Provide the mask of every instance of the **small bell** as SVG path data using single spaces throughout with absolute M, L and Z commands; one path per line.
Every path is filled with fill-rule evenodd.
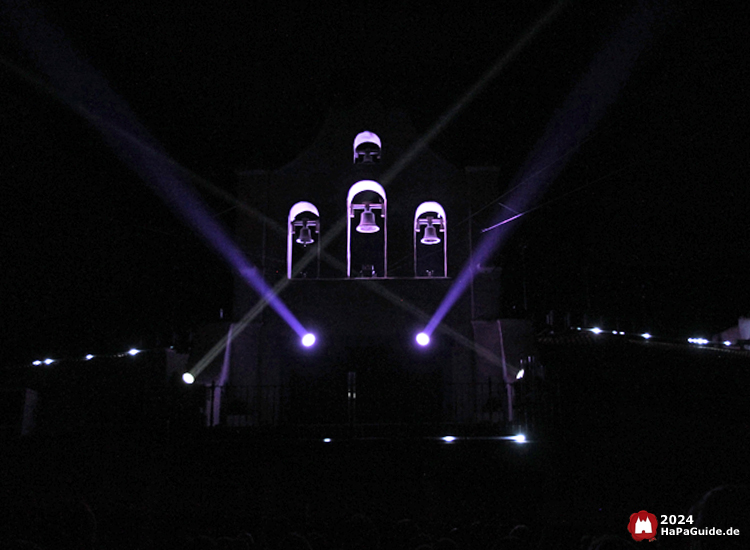
M 361 216 L 360 222 L 356 229 L 359 233 L 377 233 L 380 229 L 375 220 L 375 214 L 371 211 L 369 206 L 367 204 Z
M 441 241 L 437 234 L 437 232 L 432 222 L 429 222 L 425 229 L 424 235 L 420 242 L 426 245 L 430 245 L 439 244 Z
M 313 243 L 314 241 L 311 235 L 311 231 L 305 222 L 305 225 L 301 228 L 299 236 L 296 240 L 296 242 L 305 246 Z

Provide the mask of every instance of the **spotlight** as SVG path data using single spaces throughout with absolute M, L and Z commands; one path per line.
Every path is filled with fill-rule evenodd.
M 85 358 L 87 361 L 93 359 L 94 357 L 94 355 L 92 354 L 87 354 L 85 357 Z
M 42 361 L 40 360 L 37 360 L 33 361 L 32 365 L 37 366 L 41 365 L 42 363 Z
M 195 379 L 193 375 L 189 372 L 187 372 L 183 374 L 182 379 L 185 383 L 189 385 L 194 383 Z
M 599 328 L 599 327 L 595 327 L 591 329 L 591 332 L 598 334 L 602 333 L 602 329 Z
M 441 438 L 442 440 L 443 441 L 447 443 L 451 443 L 455 441 L 456 439 L 456 437 L 452 436 L 445 436 Z
M 305 225 L 301 228 L 299 236 L 296 240 L 297 243 L 301 244 L 306 247 L 308 245 L 313 243 L 314 239 L 312 238 L 310 229 L 305 221 Z
M 525 435 L 521 434 L 519 434 L 517 435 L 512 437 L 513 440 L 518 443 L 524 443 L 526 442 L 526 438 Z
M 134 356 L 141 352 L 140 351 L 140 350 L 133 348 L 127 352 L 127 353 L 132 356 Z
M 430 336 L 424 332 L 420 332 L 416 337 L 416 342 L 421 346 L 427 346 L 430 342 Z
M 644 339 L 648 339 L 652 338 L 652 335 L 646 332 L 646 333 L 641 334 L 641 335 Z
M 54 363 L 54 359 L 48 358 L 49 359 L 45 359 L 44 362 L 45 365 L 49 365 L 53 363 Z
M 726 346 L 731 346 L 732 342 L 728 340 L 727 340 L 722 343 Z
M 519 380 L 523 378 L 525 374 L 525 370 L 524 369 L 520 369 L 517 374 L 516 377 L 517 380 Z
M 325 438 L 324 437 L 323 442 L 328 443 L 330 443 L 332 441 L 331 438 Z
M 310 333 L 306 333 L 302 338 L 301 343 L 302 341 L 302 345 L 306 347 L 310 347 L 314 345 L 316 341 L 316 338 L 314 334 Z

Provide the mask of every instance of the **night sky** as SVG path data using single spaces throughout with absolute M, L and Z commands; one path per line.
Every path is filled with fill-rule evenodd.
M 24 362 L 35 358 L 165 344 L 194 327 L 216 320 L 231 307 L 230 271 L 159 199 L 104 137 L 57 93 L 44 69 L 57 62 L 30 50 L 19 36 L 45 29 L 28 21 L 42 16 L 130 109 L 142 127 L 178 163 L 223 190 L 233 192 L 235 169 L 282 167 L 312 142 L 330 109 L 365 96 L 408 111 L 418 131 L 425 132 L 554 5 L 549 2 L 455 3 L 450 7 L 419 1 L 394 9 L 370 2 L 323 12 L 315 2 L 289 11 L 265 2 L 178 5 L 171 2 L 137 6 L 85 1 L 41 4 L 2 2 L 0 71 L 1 251 L 2 362 Z M 587 91 L 590 103 L 605 93 L 607 78 L 618 80 L 618 91 L 589 130 L 574 137 L 564 155 L 553 158 L 555 177 L 534 211 L 521 218 L 500 256 L 508 305 L 521 315 L 523 280 L 530 311 L 558 310 L 585 313 L 621 328 L 674 336 L 711 336 L 750 312 L 748 203 L 749 143 L 747 8 L 717 8 L 709 2 L 569 2 L 443 130 L 431 147 L 457 166 L 494 165 L 510 187 L 554 120 L 565 119 L 567 100 L 614 37 L 625 36 L 614 49 L 641 51 L 630 70 L 614 64 Z M 231 204 L 197 186 L 216 217 L 231 227 L 236 211 Z M 54 45 L 59 34 L 45 34 Z

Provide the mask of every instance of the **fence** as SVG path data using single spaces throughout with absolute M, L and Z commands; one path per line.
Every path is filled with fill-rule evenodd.
M 323 384 L 298 383 L 279 385 L 241 386 L 231 385 L 205 387 L 205 406 L 202 412 L 208 427 L 264 427 L 318 425 L 360 426 L 365 425 L 441 425 L 450 424 L 504 427 L 513 426 L 535 428 L 549 418 L 553 406 L 543 400 L 552 393 L 544 390 L 543 381 L 530 379 L 509 387 L 500 379 L 492 379 L 479 383 L 443 383 L 436 387 L 417 387 L 402 395 L 389 400 L 366 394 L 367 387 L 357 387 L 356 373 L 348 373 L 344 380 Z

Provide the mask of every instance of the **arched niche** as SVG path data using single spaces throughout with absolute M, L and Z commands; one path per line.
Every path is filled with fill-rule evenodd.
M 448 271 L 447 246 L 447 219 L 445 211 L 440 203 L 433 201 L 427 201 L 420 204 L 415 211 L 413 244 L 414 256 L 414 277 L 447 277 Z
M 355 137 L 353 145 L 353 162 L 356 164 L 379 163 L 381 159 L 382 144 L 380 138 L 375 133 L 368 131 L 363 131 Z
M 315 270 L 316 274 L 319 273 L 320 251 L 320 215 L 316 206 L 309 202 L 301 201 L 294 204 L 289 211 L 288 220 L 287 251 L 287 278 L 291 279 L 293 276 L 293 266 L 295 253 L 295 249 L 303 249 L 309 246 L 315 246 L 317 255 Z M 310 239 L 309 243 L 306 238 Z
M 347 195 L 347 277 L 352 277 L 353 246 L 357 253 L 359 248 L 367 248 L 364 256 L 367 261 L 367 255 L 372 255 L 372 263 L 362 262 L 363 270 L 365 265 L 372 265 L 372 273 L 363 273 L 362 276 L 387 276 L 387 200 L 385 189 L 378 183 L 372 180 L 362 180 L 351 186 Z M 353 234 L 352 228 L 354 217 L 360 212 L 359 222 Z M 382 256 L 379 248 L 382 241 Z

